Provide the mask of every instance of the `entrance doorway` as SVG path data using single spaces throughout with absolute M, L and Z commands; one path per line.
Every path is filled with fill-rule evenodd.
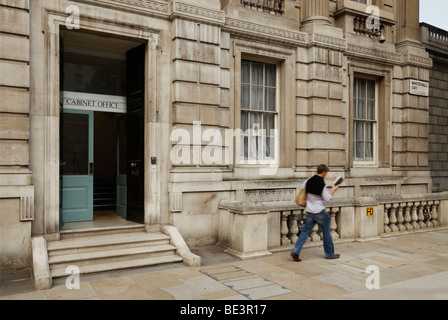
M 61 75 L 60 152 L 60 228 L 64 223 L 92 221 L 104 217 L 121 217 L 134 222 L 144 223 L 144 97 L 145 93 L 144 82 L 146 45 L 135 41 L 113 38 L 102 35 L 76 31 L 61 31 Z

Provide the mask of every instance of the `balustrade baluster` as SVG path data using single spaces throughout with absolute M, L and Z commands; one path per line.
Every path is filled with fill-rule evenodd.
M 287 236 L 289 232 L 288 224 L 287 222 L 288 218 L 291 213 L 290 211 L 284 211 L 282 212 L 281 221 L 281 245 L 283 246 L 290 245 L 291 243 L 291 241 Z
M 391 231 L 390 227 L 389 226 L 389 213 L 391 206 L 390 204 L 385 204 L 384 215 L 384 233 L 390 233 Z
M 330 209 L 330 233 L 333 239 L 333 240 L 338 239 L 339 239 L 339 236 L 336 230 L 337 230 L 336 215 L 340 210 L 341 209 L 331 208 Z
M 275 13 L 279 13 L 280 9 L 279 11 L 280 8 L 279 7 L 279 0 L 275 0 L 274 3 L 274 11 Z
M 293 211 L 291 220 L 291 224 L 290 229 L 291 235 L 290 239 L 292 244 L 294 244 L 297 242 L 298 236 L 298 234 L 297 236 L 299 230 L 298 227 L 298 219 L 301 214 L 300 211 Z
M 396 226 L 397 220 L 396 214 L 397 208 L 397 204 L 392 204 L 392 206 L 390 212 L 390 216 L 389 218 L 391 231 L 394 232 L 398 231 L 398 227 Z
M 263 0 L 263 11 L 269 11 L 268 0 Z
M 269 10 L 272 14 L 274 11 L 274 0 L 269 0 Z
M 422 201 L 419 206 L 418 213 L 418 223 L 421 229 L 426 228 L 426 225 L 424 221 L 423 208 L 424 210 L 424 202 Z
M 437 201 L 433 201 L 432 208 L 431 207 L 432 222 L 434 227 L 439 227 L 440 225 L 439 221 L 438 220 L 438 207 L 440 202 L 436 200 Z
M 405 225 L 406 230 L 413 230 L 413 226 L 411 224 L 412 219 L 411 216 L 411 212 L 410 214 L 412 203 L 405 203 L 403 204 L 405 207 L 405 213 L 404 217 Z
M 427 221 L 425 221 L 427 228 L 431 228 L 433 227 L 433 223 L 431 221 L 431 217 L 428 219 L 424 219 Z M 430 206 L 432 203 L 432 201 L 427 201 L 425 207 L 430 214 Z
M 419 220 L 417 212 L 418 208 L 418 203 L 414 202 L 413 204 L 412 202 L 412 211 L 411 216 L 413 229 L 416 230 L 420 229 L 420 225 L 418 224 L 418 220 Z
M 318 234 L 317 232 L 319 229 L 318 225 L 316 224 L 315 224 L 310 235 L 310 239 L 312 242 L 316 242 L 321 240 L 321 238 Z
M 401 203 L 398 204 L 397 223 L 398 221 L 397 225 L 398 231 L 405 231 L 406 229 L 406 228 L 403 224 L 404 220 L 403 211 L 403 204 Z

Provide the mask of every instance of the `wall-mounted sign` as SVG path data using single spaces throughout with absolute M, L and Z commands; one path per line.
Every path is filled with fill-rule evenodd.
M 367 216 L 373 216 L 374 214 L 374 208 L 367 208 L 366 212 L 367 210 Z
M 61 98 L 63 102 L 63 108 L 65 109 L 80 110 L 97 111 L 119 113 L 127 113 L 126 97 L 83 93 L 65 91 L 61 93 Z
M 410 94 L 415 95 L 424 96 L 428 97 L 429 95 L 429 82 L 420 81 L 411 79 L 410 82 Z

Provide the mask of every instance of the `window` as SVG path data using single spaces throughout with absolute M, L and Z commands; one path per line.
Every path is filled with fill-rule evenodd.
M 277 65 L 247 60 L 242 60 L 241 65 L 241 128 L 242 132 L 241 137 L 241 160 L 257 161 L 266 162 L 275 160 L 276 148 L 276 125 L 278 113 L 277 110 Z
M 376 91 L 376 83 L 374 80 L 370 80 L 359 78 L 354 78 L 354 92 L 353 97 L 354 101 L 353 106 L 354 113 L 353 117 L 354 123 L 353 122 L 354 157 L 354 161 L 366 163 L 375 161 L 376 153 L 375 149 L 376 143 L 377 118 Z
M 369 4 L 370 1 L 368 0 L 352 0 L 352 1 L 364 4 Z

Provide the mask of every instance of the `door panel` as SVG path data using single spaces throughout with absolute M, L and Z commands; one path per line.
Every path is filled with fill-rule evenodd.
M 146 44 L 137 47 L 131 50 L 127 54 L 127 135 L 127 160 L 128 164 L 127 181 L 127 219 L 135 222 L 144 223 L 144 188 L 145 184 L 144 177 L 144 118 L 145 96 L 145 66 Z
M 87 111 L 64 110 L 62 123 L 61 152 L 61 172 L 62 180 L 61 187 L 62 211 L 63 221 L 68 222 L 89 221 L 93 220 L 93 125 L 93 111 Z
M 127 146 L 126 148 L 127 140 L 127 117 L 123 117 L 118 119 L 117 124 L 117 164 L 116 187 L 117 192 L 116 203 L 116 213 L 123 217 L 127 217 L 127 150 Z

